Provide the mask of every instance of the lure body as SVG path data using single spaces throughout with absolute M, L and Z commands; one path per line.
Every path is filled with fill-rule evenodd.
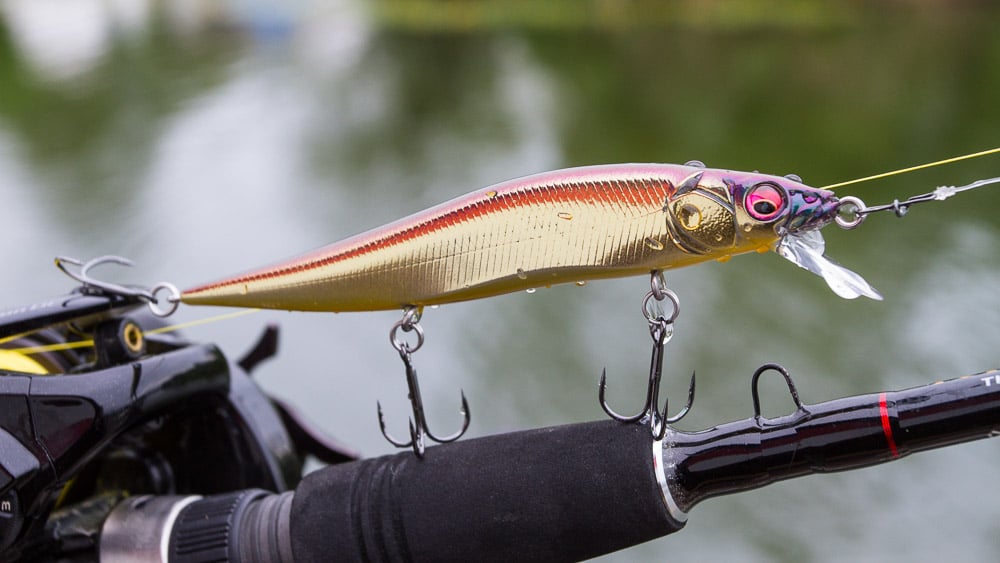
M 183 303 L 316 311 L 366 311 L 451 303 L 557 284 L 634 275 L 641 275 L 747 252 L 771 250 L 786 233 L 816 229 L 832 220 L 838 202 L 831 192 L 810 188 L 793 179 L 768 175 L 665 164 L 621 164 L 559 170 L 508 181 L 465 195 L 411 216 L 280 263 L 182 292 Z

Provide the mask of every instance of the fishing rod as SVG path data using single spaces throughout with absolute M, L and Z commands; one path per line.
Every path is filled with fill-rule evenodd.
M 1000 370 L 896 391 L 858 395 L 810 405 L 801 402 L 790 376 L 781 366 L 764 365 L 751 380 L 755 416 L 694 433 L 668 429 L 662 440 L 655 440 L 644 427 L 609 420 L 516 432 L 429 447 L 422 459 L 405 453 L 331 466 L 306 476 L 295 490 L 280 495 L 242 491 L 216 497 L 129 498 L 111 512 L 101 534 L 101 556 L 119 557 L 166 542 L 171 553 L 195 558 L 191 538 L 204 537 L 204 513 L 219 509 L 231 523 L 228 538 L 219 531 L 216 543 L 198 555 L 225 553 L 233 561 L 464 561 L 567 561 L 591 558 L 676 532 L 685 527 L 690 509 L 708 498 L 751 490 L 779 481 L 816 473 L 850 470 L 898 459 L 908 454 L 997 435 L 1000 430 Z M 790 415 L 769 419 L 760 414 L 757 381 L 763 372 L 773 369 L 783 373 L 797 409 Z M 148 514 L 150 501 L 159 505 L 153 512 L 164 515 L 136 524 L 136 514 Z M 176 510 L 180 513 L 168 523 L 165 515 Z M 220 515 L 211 522 L 217 528 Z

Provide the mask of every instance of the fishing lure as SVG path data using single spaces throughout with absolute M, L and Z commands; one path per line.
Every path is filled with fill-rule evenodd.
M 181 292 L 180 301 L 193 304 L 335 312 L 404 309 L 403 318 L 393 326 L 389 339 L 404 363 L 412 411 L 407 442 L 389 436 L 380 404 L 377 409 L 381 431 L 391 444 L 423 454 L 425 438 L 441 443 L 457 440 L 466 431 L 470 421 L 468 403 L 462 393 L 463 427 L 455 434 L 438 438 L 427 426 L 418 382 L 411 356 L 422 345 L 424 336 L 419 323 L 421 307 L 489 297 L 543 286 L 651 273 L 651 290 L 642 304 L 654 343 L 645 405 L 638 414 L 623 417 L 605 403 L 605 377 L 600 378 L 599 403 L 610 417 L 625 422 L 647 421 L 656 440 L 663 439 L 666 425 L 680 419 L 690 408 L 694 395 L 694 376 L 690 383 L 687 405 L 673 418 L 658 406 L 664 344 L 671 337 L 680 302 L 662 281 L 661 272 L 711 260 L 726 261 L 736 254 L 773 251 L 823 278 L 835 293 L 845 298 L 883 298 L 862 277 L 826 258 L 821 228 L 835 220 L 843 228 L 854 228 L 871 212 L 893 209 L 900 216 L 914 203 L 944 199 L 958 192 L 1000 181 L 1000 177 L 957 188 L 943 188 L 887 206 L 868 207 L 855 197 L 838 198 L 830 189 L 808 187 L 797 177 L 712 169 L 695 160 L 684 165 L 656 164 L 605 165 L 557 170 L 500 183 L 289 260 Z M 651 313 L 651 299 L 671 302 L 672 314 Z M 407 343 L 398 331 L 416 332 L 416 344 Z M 997 152 L 999 148 L 949 161 Z
M 858 275 L 824 258 L 815 236 L 800 238 L 835 220 L 841 202 L 832 192 L 807 186 L 799 178 L 705 168 L 700 162 L 685 165 L 651 164 L 604 165 L 559 170 L 508 181 L 463 196 L 395 222 L 275 265 L 183 291 L 181 301 L 190 304 L 339 312 L 381 310 L 450 303 L 557 284 L 636 275 L 677 268 L 711 260 L 724 261 L 737 254 L 776 249 L 786 258 L 823 276 L 839 295 L 851 298 L 864 295 L 878 300 L 881 296 Z

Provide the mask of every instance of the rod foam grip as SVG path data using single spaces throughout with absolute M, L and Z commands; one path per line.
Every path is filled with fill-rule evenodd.
M 291 527 L 293 551 L 297 561 L 567 561 L 595 557 L 677 531 L 684 525 L 669 517 L 652 465 L 652 437 L 647 426 L 607 420 L 491 436 L 428 448 L 422 460 L 410 452 L 328 467 L 308 475 L 296 489 L 292 507 Z

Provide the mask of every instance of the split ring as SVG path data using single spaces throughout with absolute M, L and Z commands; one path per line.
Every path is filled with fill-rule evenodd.
M 400 353 L 411 353 L 415 352 L 421 348 L 424 342 L 424 333 L 421 325 L 417 322 L 407 319 L 405 314 L 403 319 L 394 324 L 390 332 L 390 341 L 393 347 Z M 398 331 L 401 327 L 404 332 L 415 332 L 417 336 L 417 341 L 413 346 L 399 337 Z
M 147 304 L 152 314 L 162 318 L 172 315 L 177 309 L 180 303 L 180 292 L 177 287 L 170 283 L 166 282 L 160 282 L 151 288 L 149 295 L 149 300 Z M 162 291 L 168 292 L 165 300 L 168 305 L 165 307 L 159 307 L 160 300 L 156 295 Z
M 642 311 L 644 316 L 649 323 L 658 323 L 661 318 L 668 324 L 673 323 L 679 315 L 680 308 L 679 303 L 679 297 L 672 290 L 665 288 L 660 288 L 661 297 L 657 297 L 654 291 L 647 292 L 642 304 Z M 651 302 L 655 299 L 659 301 L 666 299 L 672 303 L 672 311 L 669 317 L 654 314 L 651 310 Z
M 848 230 L 858 227 L 865 220 L 867 207 L 861 199 L 853 196 L 847 196 L 840 199 L 836 212 L 835 222 L 842 228 Z

